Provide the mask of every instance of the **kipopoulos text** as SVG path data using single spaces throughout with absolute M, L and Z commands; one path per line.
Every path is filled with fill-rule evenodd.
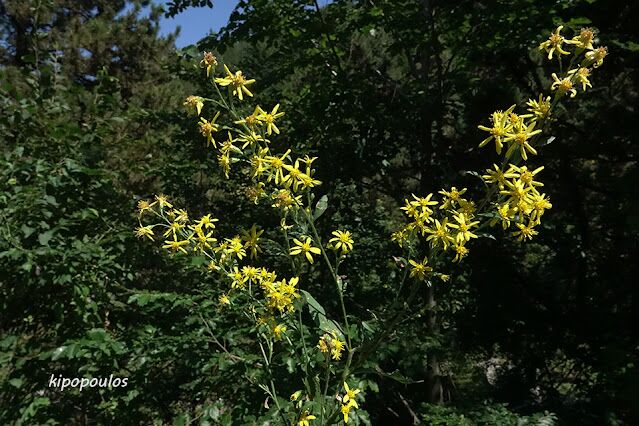
M 49 381 L 49 388 L 59 389 L 61 391 L 71 388 L 79 388 L 79 391 L 89 388 L 124 388 L 128 386 L 128 378 L 114 377 L 113 373 L 108 377 L 79 378 L 77 377 L 71 378 L 60 375 L 51 374 Z

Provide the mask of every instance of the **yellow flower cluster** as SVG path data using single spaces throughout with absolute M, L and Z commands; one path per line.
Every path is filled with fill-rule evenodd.
M 138 203 L 140 225 L 136 230 L 136 235 L 154 240 L 158 237 L 164 237 L 163 248 L 173 252 L 202 254 L 209 259 L 208 269 L 219 274 L 229 282 L 230 291 L 219 296 L 219 303 L 223 306 L 231 304 L 231 296 L 233 292 L 249 290 L 253 298 L 260 289 L 263 296 L 260 307 L 269 315 L 284 314 L 294 311 L 294 303 L 300 296 L 297 286 L 300 278 L 278 279 L 277 274 L 262 267 L 258 268 L 250 265 L 240 265 L 240 261 L 247 257 L 247 250 L 251 258 L 255 258 L 260 251 L 259 242 L 262 231 L 255 226 L 239 235 L 219 241 L 213 235 L 218 219 L 206 215 L 192 222 L 186 210 L 174 208 L 164 195 L 158 195 L 153 202 L 142 200 Z M 283 326 L 274 326 L 272 331 L 278 340 L 287 329 Z M 150 225 L 143 225 L 142 220 L 147 217 L 153 217 L 161 221 Z M 156 235 L 155 227 L 164 228 L 162 235 Z
M 340 398 L 342 403 L 341 408 L 341 412 L 343 416 L 344 423 L 348 423 L 350 411 L 353 409 L 357 409 L 359 408 L 358 404 L 356 400 L 356 395 L 360 393 L 360 390 L 355 388 L 351 389 L 348 384 L 344 381 L 344 386 L 345 394 Z
M 401 208 L 411 221 L 408 225 L 393 234 L 390 238 L 403 247 L 406 242 L 412 243 L 417 238 L 424 238 L 432 248 L 445 252 L 451 250 L 454 254 L 453 261 L 458 262 L 468 254 L 467 242 L 478 237 L 473 231 L 480 224 L 475 218 L 476 207 L 474 202 L 463 197 L 467 190 L 466 187 L 460 190 L 455 187 L 438 192 L 442 195 L 441 202 L 435 200 L 432 193 L 422 198 L 412 195 L 413 200 L 405 200 L 405 206 Z M 423 281 L 433 274 L 433 268 L 427 265 L 429 259 L 425 258 L 420 262 L 408 260 L 412 268 L 410 276 Z
M 541 133 L 541 129 L 535 129 L 539 117 L 547 117 L 550 113 L 550 108 L 541 96 L 539 101 L 529 100 L 531 114 L 519 115 L 513 112 L 516 105 L 511 106 L 507 111 L 495 111 L 490 118 L 491 122 L 491 127 L 480 125 L 478 128 L 491 134 L 478 145 L 482 147 L 494 140 L 497 154 L 501 154 L 504 143 L 508 143 L 508 149 L 505 156 L 510 158 L 515 151 L 519 152 L 523 159 L 527 161 L 527 154 L 530 153 L 536 156 L 537 152 L 531 144 L 531 138 L 537 134 Z
M 317 346 L 320 351 L 325 354 L 330 354 L 331 358 L 336 361 L 340 360 L 345 346 L 345 343 L 338 337 L 336 332 L 333 331 L 331 334 L 326 333 L 320 338 Z
M 449 250 L 454 253 L 453 261 L 459 261 L 468 254 L 467 242 L 478 237 L 477 230 L 487 225 L 501 224 L 503 229 L 516 228 L 512 235 L 521 241 L 532 239 L 539 232 L 534 228 L 540 224 L 544 212 L 552 206 L 547 196 L 537 189 L 544 185 L 536 180 L 536 176 L 544 167 L 532 169 L 518 163 L 528 160 L 529 155 L 537 155 L 538 140 L 556 105 L 564 95 L 576 96 L 578 86 L 583 91 L 592 87 L 589 78 L 593 69 L 601 66 L 607 54 L 606 47 L 594 47 L 595 36 L 594 29 L 584 28 L 570 40 L 561 35 L 563 27 L 559 26 L 538 48 L 547 52 L 548 59 L 572 55 L 572 60 L 563 74 L 552 73 L 550 89 L 554 96 L 542 94 L 536 99 L 526 101 L 527 111 L 521 114 L 515 111 L 516 104 L 505 110 L 497 110 L 491 114 L 488 125 L 479 125 L 478 128 L 489 135 L 478 144 L 480 148 L 494 142 L 496 154 L 504 156 L 501 166 L 495 164 L 481 177 L 487 185 L 487 193 L 477 209 L 475 203 L 462 197 L 466 189 L 459 190 L 455 187 L 438 192 L 442 195 L 441 201 L 433 200 L 433 193 L 421 198 L 413 195 L 414 200 L 406 200 L 405 206 L 401 208 L 409 218 L 410 223 L 392 234 L 391 238 L 414 257 L 415 240 L 423 236 L 430 244 L 430 254 L 422 260 L 409 259 L 410 277 L 423 281 L 434 275 L 439 275 L 442 280 L 449 280 L 448 275 L 436 274 L 433 269 L 433 258 Z M 491 217 L 486 223 L 480 223 L 480 217 Z
M 230 176 L 232 166 L 237 163 L 245 164 L 249 169 L 255 185 L 246 192 L 256 204 L 260 199 L 270 199 L 272 206 L 286 210 L 299 207 L 302 203 L 300 193 L 321 184 L 313 175 L 312 163 L 316 159 L 306 156 L 302 158 L 293 158 L 290 149 L 280 155 L 274 155 L 269 148 L 270 140 L 266 138 L 281 131 L 277 123 L 284 114 L 277 103 L 269 112 L 258 105 L 248 116 L 242 116 L 226 102 L 224 106 L 232 116 L 234 127 L 227 134 L 227 139 L 218 144 L 213 135 L 223 128 L 215 122 L 220 115 L 220 110 L 215 113 L 210 121 L 201 116 L 199 125 L 202 135 L 206 137 L 208 144 L 218 149 L 217 160 L 226 177 Z M 255 79 L 246 79 L 240 70 L 232 73 L 224 64 L 225 76 L 213 79 L 217 87 L 228 87 L 231 94 L 242 101 L 245 95 L 252 96 L 247 86 L 254 83 Z M 189 112 L 196 112 L 200 115 L 206 99 L 190 95 L 184 103 Z M 207 74 L 211 72 L 212 62 L 209 53 L 205 53 L 200 66 L 207 68 Z
M 561 77 L 554 73 L 552 74 L 553 82 L 550 89 L 556 92 L 558 96 L 563 96 L 567 94 L 571 97 L 575 97 L 577 93 L 574 85 L 581 85 L 582 91 L 586 91 L 587 87 L 592 87 L 589 78 L 593 68 L 601 66 L 608 52 L 606 47 L 594 47 L 595 31 L 590 28 L 585 28 L 581 29 L 579 34 L 570 39 L 565 38 L 560 34 L 564 26 L 560 26 L 550 35 L 549 39 L 541 43 L 538 49 L 545 50 L 548 54 L 548 59 L 552 60 L 554 54 L 557 53 L 559 58 L 563 55 L 571 55 L 569 51 L 564 50 L 563 45 L 575 45 L 575 56 L 569 65 L 569 69 L 565 76 Z M 583 53 L 583 57 L 577 68 L 572 68 L 576 58 Z
M 530 171 L 526 166 L 519 167 L 511 163 L 507 170 L 503 171 L 495 164 L 493 169 L 488 169 L 482 177 L 487 184 L 497 185 L 498 191 L 498 199 L 495 204 L 497 216 L 490 221 L 491 227 L 500 222 L 506 231 L 514 221 L 518 230 L 512 233 L 520 240 L 530 239 L 539 232 L 533 228 L 540 223 L 541 217 L 547 209 L 551 209 L 552 205 L 546 195 L 539 193 L 537 188 L 543 186 L 543 183 L 536 181 L 535 176 L 545 168 L 543 166 Z

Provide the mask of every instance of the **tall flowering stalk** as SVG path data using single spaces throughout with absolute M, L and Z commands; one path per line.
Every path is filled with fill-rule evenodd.
M 160 194 L 153 201 L 141 200 L 138 205 L 139 226 L 136 231 L 138 237 L 164 241 L 162 247 L 175 254 L 205 256 L 208 260 L 208 270 L 218 275 L 225 287 L 218 299 L 220 306 L 239 305 L 248 319 L 255 323 L 261 355 L 266 366 L 267 380 L 259 385 L 275 404 L 278 416 L 285 424 L 332 424 L 340 417 L 345 424 L 363 401 L 363 392 L 351 387 L 358 369 L 375 351 L 402 318 L 403 307 L 411 303 L 422 287 L 417 283 L 422 282 L 429 286 L 438 281 L 450 281 L 447 262 L 460 262 L 469 254 L 472 241 L 489 234 L 496 226 L 521 241 L 533 239 L 545 213 L 552 205 L 538 178 L 544 167 L 530 166 L 527 162 L 537 155 L 558 103 L 567 96 L 573 97 L 592 86 L 589 78 L 593 70 L 601 65 L 607 53 L 604 47 L 594 47 L 594 30 L 584 28 L 572 39 L 563 38 L 561 25 L 538 47 L 559 63 L 558 73 L 553 73 L 549 91 L 527 101 L 525 111 L 517 112 L 516 105 L 491 113 L 488 123 L 478 126 L 487 136 L 478 147 L 493 146 L 501 160 L 486 169 L 481 178 L 485 184 L 485 193 L 472 198 L 467 188 L 450 187 L 422 196 L 412 194 L 401 209 L 410 221 L 390 236 L 405 253 L 398 261 L 403 272 L 392 309 L 374 339 L 356 342 L 344 297 L 346 287 L 339 273 L 339 267 L 356 245 L 349 230 L 336 229 L 328 236 L 320 236 L 315 223 L 326 209 L 326 198 L 316 200 L 313 190 L 322 183 L 314 177 L 313 157 L 294 155 L 290 149 L 278 153 L 271 150 L 271 139 L 280 134 L 282 112 L 279 104 L 265 109 L 258 105 L 248 110 L 243 104 L 254 95 L 248 87 L 256 82 L 224 64 L 221 76 L 215 77 L 218 60 L 206 51 L 200 64 L 212 84 L 216 98 L 189 96 L 184 103 L 188 112 L 198 117 L 198 126 L 208 145 L 216 150 L 219 167 L 228 179 L 240 169 L 251 177 L 251 184 L 245 188 L 247 197 L 256 204 L 263 203 L 271 205 L 280 217 L 279 233 L 296 275 L 286 277 L 254 263 L 262 254 L 262 231 L 256 223 L 248 230 L 227 236 L 218 235 L 216 227 L 218 220 L 209 214 L 196 219 Z M 319 261 L 326 267 L 333 281 L 341 312 L 340 320 L 327 318 L 323 308 L 303 287 L 304 281 L 300 271 Z M 279 397 L 273 378 L 273 357 L 279 345 L 289 345 L 295 351 L 304 376 L 299 382 L 303 389 L 292 394 L 288 403 Z M 319 320 L 316 344 L 302 322 L 301 310 L 305 307 Z M 562 57 L 572 57 L 569 66 L 563 71 Z M 291 329 L 302 344 L 296 346 L 291 339 Z M 315 352 L 323 361 L 315 364 Z M 406 291 L 409 281 L 417 282 Z

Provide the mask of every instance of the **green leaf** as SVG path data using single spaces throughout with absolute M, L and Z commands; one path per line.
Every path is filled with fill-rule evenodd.
M 198 267 L 202 266 L 207 263 L 207 258 L 204 256 L 193 256 L 191 259 L 191 265 L 194 266 Z
M 16 378 L 14 378 L 9 380 L 9 384 L 17 388 L 19 388 L 21 387 L 23 382 L 22 379 Z
M 327 317 L 325 310 L 310 293 L 304 290 L 300 290 L 304 297 L 306 301 L 309 308 L 310 313 L 317 326 L 323 331 L 329 333 L 336 332 L 341 335 L 342 334 L 342 329 L 339 324 L 332 320 Z
M 49 241 L 50 241 L 53 236 L 53 230 L 49 230 L 39 234 L 38 239 L 41 245 L 46 246 L 48 246 Z
M 30 227 L 25 224 L 24 223 L 21 227 L 22 233 L 23 231 L 24 238 L 28 238 L 35 230 L 35 228 Z
M 328 196 L 324 194 L 317 203 L 315 209 L 313 213 L 313 218 L 316 220 L 325 212 L 328 207 Z
M 304 290 L 300 290 L 300 291 L 303 295 L 309 307 L 309 310 L 311 314 L 318 313 L 325 316 L 325 314 L 326 314 L 324 309 L 311 294 Z

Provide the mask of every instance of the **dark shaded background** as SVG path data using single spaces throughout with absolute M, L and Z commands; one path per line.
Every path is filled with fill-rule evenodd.
M 347 300 L 355 315 L 384 311 L 395 284 L 388 235 L 402 220 L 397 208 L 411 192 L 424 194 L 452 185 L 480 191 L 480 181 L 459 171 L 485 169 L 496 159 L 494 152 L 475 148 L 484 135 L 475 127 L 493 112 L 547 92 L 554 66 L 543 59 L 536 47 L 557 25 L 564 24 L 566 35 L 590 25 L 599 31 L 599 43 L 609 47 L 609 56 L 592 78 L 594 88 L 563 104 L 549 135 L 555 138 L 531 163 L 546 166 L 541 178 L 553 204 L 534 242 L 522 245 L 507 238 L 480 241 L 449 284 L 435 288 L 437 327 L 428 326 L 426 310 L 416 309 L 379 353 L 377 363 L 384 372 L 401 372 L 400 381 L 375 373 L 365 377 L 379 387 L 367 391 L 366 406 L 372 424 L 411 424 L 415 413 L 424 424 L 517 424 L 517 417 L 550 411 L 561 425 L 630 425 L 639 423 L 637 269 L 639 212 L 637 127 L 638 3 L 618 0 L 548 1 L 336 1 L 321 9 L 312 1 L 283 0 L 240 2 L 227 27 L 193 47 L 176 53 L 172 39 L 158 39 L 159 8 L 146 19 L 123 7 L 148 1 L 5 1 L 0 4 L 0 132 L 3 150 L 0 168 L 0 423 L 6 424 L 185 424 L 195 417 L 210 424 L 251 424 L 264 416 L 263 394 L 246 380 L 259 369 L 250 361 L 254 344 L 237 311 L 219 312 L 215 306 L 218 284 L 194 261 L 170 257 L 133 237 L 135 201 L 163 191 L 197 214 L 211 211 L 222 220 L 222 232 L 251 224 L 257 214 L 265 225 L 277 222 L 267 208 L 256 208 L 241 196 L 240 185 L 225 181 L 192 122 L 179 108 L 186 95 L 211 93 L 196 65 L 201 51 L 212 50 L 256 80 L 256 101 L 263 105 L 282 103 L 284 132 L 274 146 L 319 156 L 316 167 L 331 204 L 322 222 L 326 235 L 336 224 L 354 230 L 357 246 L 346 272 L 352 285 Z M 91 374 L 129 376 L 134 385 L 124 390 L 60 393 L 45 388 L 51 373 L 72 377 Z M 199 314 L 209 317 L 232 351 L 250 362 L 234 364 L 204 334 Z M 336 310 L 319 270 L 309 276 L 309 287 L 329 310 Z M 436 358 L 444 401 L 432 401 L 426 379 Z M 169 14 L 202 3 L 183 0 L 170 3 Z M 498 365 L 496 377 L 487 379 L 488 365 Z

